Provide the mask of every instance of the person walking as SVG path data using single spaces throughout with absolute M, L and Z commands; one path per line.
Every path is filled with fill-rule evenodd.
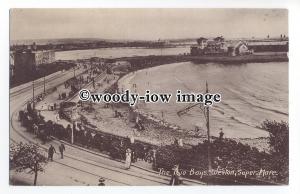
M 152 152 L 152 156 L 153 162 L 152 160 L 153 164 L 152 162 L 153 169 L 156 169 L 157 167 L 157 161 L 156 163 L 157 160 L 156 155 L 157 157 L 157 153 L 156 149 L 153 149 Z
M 220 128 L 219 136 L 219 140 L 222 140 L 224 137 L 224 133 L 222 128 Z
M 65 151 L 65 147 L 63 143 L 61 143 L 60 147 L 59 145 L 59 150 L 61 155 L 61 159 L 63 159 L 63 152 Z
M 170 183 L 171 186 L 180 185 L 182 181 L 181 182 L 180 175 L 181 175 L 179 171 L 179 166 L 177 163 L 172 169 L 172 173 Z
M 39 133 L 38 127 L 34 122 L 33 127 L 34 133 L 37 137 L 39 134 L 38 131 Z
M 53 154 L 57 152 L 56 151 L 52 144 L 51 144 L 48 150 L 48 160 L 54 161 L 53 160 Z
M 98 186 L 105 186 L 105 179 L 102 177 L 100 178 L 99 178 L 98 182 L 99 180 Z
M 131 165 L 131 149 L 129 148 L 126 149 L 126 153 L 125 168 L 128 169 L 129 169 Z

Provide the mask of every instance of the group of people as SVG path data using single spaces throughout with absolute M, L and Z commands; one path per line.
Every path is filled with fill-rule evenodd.
M 125 154 L 120 158 L 125 159 L 125 169 L 130 169 L 132 162 L 135 162 L 137 158 L 142 158 L 146 159 L 149 158 L 149 153 L 152 158 L 151 162 L 156 163 L 156 153 L 155 149 L 147 150 L 152 148 L 148 147 L 142 144 L 136 143 L 133 137 L 127 137 L 124 142 L 122 139 L 120 144 L 124 143 L 127 145 L 123 145 L 127 148 L 120 154 Z M 34 118 L 40 114 L 32 113 L 28 113 L 21 111 L 20 115 L 20 120 L 26 120 L 25 117 L 32 117 L 31 122 L 27 127 L 32 128 L 32 132 L 38 135 L 40 132 L 39 127 L 37 123 L 44 123 L 42 133 L 49 132 L 49 135 L 53 135 L 60 138 L 64 139 L 68 139 L 72 127 L 70 125 L 66 128 L 60 125 L 54 124 L 51 122 L 42 122 L 44 118 Z M 113 140 L 112 136 L 109 138 L 104 135 L 97 134 L 94 136 L 91 135 L 91 132 L 84 130 L 80 126 L 80 130 L 74 130 L 74 138 L 77 142 L 81 142 L 84 145 L 88 145 L 98 147 L 102 150 L 109 150 L 109 144 L 111 147 L 111 143 Z M 48 149 L 48 160 L 53 161 L 55 152 L 56 153 L 58 148 L 59 153 L 62 160 L 64 157 L 64 153 L 66 149 L 64 144 L 62 143 L 56 148 L 51 144 Z M 174 172 L 171 178 L 172 185 L 177 185 L 179 181 L 179 177 L 180 175 L 179 171 L 174 168 Z M 99 185 L 103 185 L 103 180 L 99 181 Z M 87 132 L 82 134 L 81 132 Z
M 52 144 L 51 144 L 48 150 L 48 160 L 53 161 L 53 157 L 54 153 L 57 153 L 56 150 Z M 62 142 L 59 146 L 59 150 L 61 157 L 62 160 L 64 156 L 65 147 L 63 143 Z
M 177 163 L 172 169 L 171 179 L 170 180 L 169 185 L 173 186 L 182 184 L 181 173 L 179 171 L 179 166 Z M 132 150 L 129 148 L 127 148 L 126 151 L 125 156 L 126 154 L 125 161 L 125 169 L 130 169 L 132 161 Z

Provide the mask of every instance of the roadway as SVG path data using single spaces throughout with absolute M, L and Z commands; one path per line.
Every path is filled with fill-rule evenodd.
M 69 144 L 65 144 L 66 148 L 66 153 L 64 159 L 60 159 L 60 155 L 56 154 L 53 162 L 49 162 L 45 167 L 45 172 L 38 175 L 38 185 L 97 185 L 99 177 L 104 177 L 106 185 L 168 185 L 170 177 L 159 175 L 154 171 L 136 166 L 132 166 L 129 170 L 124 169 L 124 164 L 119 161 L 112 160 L 107 156 L 75 146 Z M 47 149 L 51 143 L 57 150 L 60 143 L 57 139 L 45 144 L 43 146 L 40 140 L 36 138 L 33 134 L 27 133 L 18 121 L 18 112 L 25 107 L 27 101 L 29 101 L 32 97 L 32 83 L 25 83 L 27 84 L 10 89 L 10 143 L 28 142 L 37 144 L 40 148 L 46 154 Z M 50 75 L 45 78 L 45 85 L 47 89 L 57 86 L 74 76 L 73 70 L 68 70 L 70 71 L 61 72 Z M 20 181 L 31 185 L 33 181 L 33 175 L 22 173 L 17 173 L 11 172 L 11 177 Z M 39 79 L 35 81 L 35 95 L 44 92 L 43 79 Z M 184 185 L 200 185 L 204 183 L 191 180 L 185 180 Z M 85 69 L 80 69 L 76 70 L 77 74 L 82 73 Z

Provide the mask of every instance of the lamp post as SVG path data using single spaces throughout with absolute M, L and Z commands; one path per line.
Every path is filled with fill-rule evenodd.
M 75 66 L 73 66 L 74 74 L 74 79 L 76 77 L 75 70 Z
M 74 144 L 74 128 L 72 126 L 71 135 L 71 144 Z
M 71 144 L 74 144 L 74 131 L 76 127 L 77 124 L 76 121 L 73 121 L 73 126 L 71 128 Z
M 33 101 L 32 99 L 33 105 L 33 111 L 35 108 L 35 99 L 34 86 L 34 78 L 32 82 L 33 94 L 33 99 L 32 97 Z
M 208 170 L 209 172 L 207 173 L 210 173 L 211 169 L 212 169 L 211 164 L 210 147 L 210 129 L 209 114 L 209 106 L 207 106 L 205 107 L 206 111 L 206 119 L 207 135 L 208 145 L 207 149 L 208 165 Z M 206 81 L 206 93 L 210 92 L 208 90 L 208 84 Z
M 45 79 L 46 73 L 44 72 L 43 82 L 44 94 L 45 95 L 46 94 L 45 85 Z

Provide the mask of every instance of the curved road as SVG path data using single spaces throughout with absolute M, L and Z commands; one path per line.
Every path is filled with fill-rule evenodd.
M 49 162 L 45 167 L 45 173 L 39 174 L 38 179 L 38 185 L 97 185 L 99 177 L 105 177 L 105 185 L 167 185 L 169 181 L 169 177 L 159 175 L 153 171 L 133 166 L 130 170 L 125 170 L 123 162 L 114 161 L 103 155 L 74 146 L 70 145 L 66 145 L 66 153 L 64 159 L 60 159 L 58 153 L 54 158 L 54 162 Z M 42 149 L 46 151 L 49 146 L 49 144 L 42 145 L 39 139 L 35 138 L 34 135 L 27 133 L 18 121 L 18 111 L 25 107 L 27 101 L 29 101 L 32 97 L 32 87 L 31 83 L 25 83 L 27 84 L 10 89 L 10 142 L 14 143 L 21 142 L 29 142 L 37 144 Z M 46 89 L 59 85 L 74 76 L 73 70 L 68 70 L 70 71 L 61 72 L 50 75 L 46 77 Z M 31 183 L 32 175 L 21 173 L 17 173 L 11 172 L 11 176 L 22 181 Z M 35 80 L 35 94 L 39 94 L 43 92 L 43 79 Z M 186 179 L 183 184 L 188 185 L 198 185 L 203 183 Z M 59 141 L 54 140 L 50 143 L 56 148 L 58 149 Z M 75 70 L 77 75 L 85 70 L 84 69 Z

